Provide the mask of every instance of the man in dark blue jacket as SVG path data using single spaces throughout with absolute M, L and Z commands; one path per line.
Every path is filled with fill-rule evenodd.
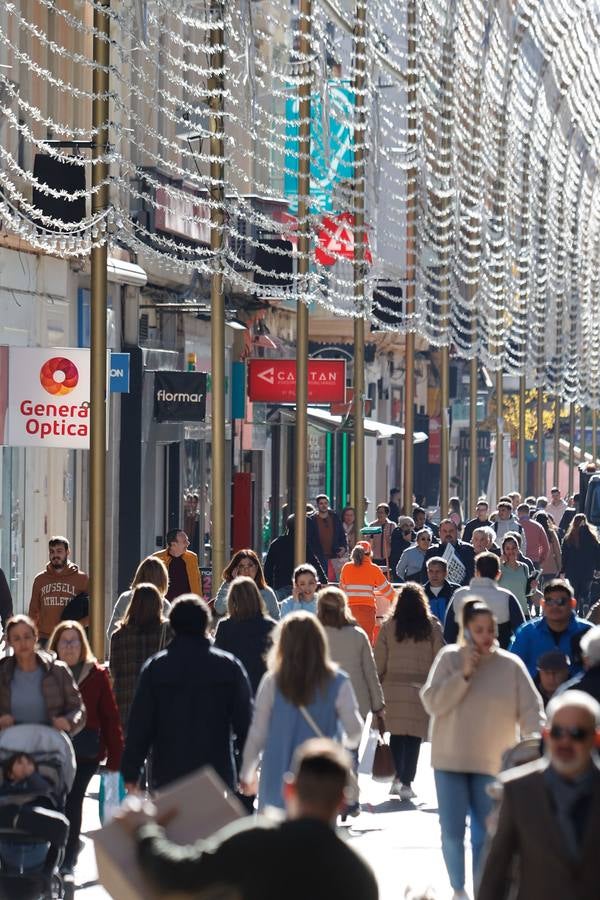
M 468 584 L 474 575 L 475 561 L 475 552 L 472 546 L 458 539 L 457 525 L 451 519 L 445 519 L 440 522 L 440 544 L 432 546 L 426 553 L 421 576 L 422 583 L 426 580 L 426 563 L 433 556 L 446 558 L 448 566 L 448 579 L 463 586 Z
M 542 609 L 542 617 L 523 624 L 517 631 L 510 645 L 509 649 L 523 660 L 532 678 L 537 675 L 537 661 L 542 654 L 550 650 L 559 650 L 571 659 L 570 676 L 575 675 L 582 670 L 581 654 L 579 644 L 584 633 L 590 629 L 591 623 L 575 615 L 576 603 L 571 586 L 568 581 L 561 579 L 553 579 L 545 585 Z
M 176 601 L 171 610 L 169 620 L 175 637 L 165 650 L 150 658 L 142 669 L 128 720 L 127 738 L 121 764 L 121 771 L 128 790 L 135 790 L 145 761 L 152 750 L 152 788 L 159 788 L 206 765 L 212 766 L 230 788 L 235 789 L 238 781 L 234 750 L 243 750 L 252 714 L 251 688 L 246 673 L 241 663 L 229 653 L 213 648 L 207 636 L 210 614 L 206 603 L 194 595 L 185 595 Z

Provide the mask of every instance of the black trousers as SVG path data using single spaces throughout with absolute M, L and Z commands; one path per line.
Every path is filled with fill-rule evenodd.
M 416 773 L 421 743 L 421 738 L 410 735 L 404 735 L 390 734 L 390 748 L 394 759 L 397 776 L 401 783 L 406 785 L 410 785 L 414 779 Z
M 65 813 L 69 821 L 69 834 L 66 845 L 63 867 L 70 869 L 74 868 L 77 860 L 82 819 L 82 807 L 85 795 L 90 781 L 97 770 L 97 762 L 84 761 L 78 760 L 76 773 L 73 785 L 67 799 Z

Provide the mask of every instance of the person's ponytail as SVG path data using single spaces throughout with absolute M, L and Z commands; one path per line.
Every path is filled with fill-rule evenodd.
M 361 566 L 366 556 L 364 548 L 356 544 L 351 553 L 351 560 L 356 566 Z

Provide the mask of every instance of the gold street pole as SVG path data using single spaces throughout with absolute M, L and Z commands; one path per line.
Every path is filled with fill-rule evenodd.
M 573 493 L 574 477 L 574 452 L 575 430 L 575 403 L 571 402 L 569 405 L 569 432 L 568 477 L 568 493 L 571 497 Z
M 496 374 L 496 388 L 497 408 L 496 431 L 496 503 L 504 492 L 503 467 L 503 375 L 501 367 Z
M 537 496 L 542 496 L 545 491 L 545 478 L 543 454 L 544 448 L 544 422 L 543 418 L 544 408 L 544 396 L 542 387 L 538 387 L 537 396 L 537 483 L 536 488 L 537 492 Z
M 210 197 L 211 249 L 213 257 L 213 268 L 211 276 L 211 380 L 212 502 L 212 533 L 211 538 L 213 579 L 219 579 L 227 561 L 226 546 L 226 491 L 225 392 L 225 306 L 222 261 L 225 192 L 224 187 L 224 143 L 222 135 L 224 124 L 223 72 L 224 62 L 224 33 L 222 25 L 223 13 L 222 3 L 217 0 L 211 4 L 210 44 L 214 51 L 211 56 L 211 74 L 208 80 L 210 111 L 209 123 L 210 133 Z
M 593 461 L 595 465 L 597 461 L 597 411 L 594 407 L 592 410 L 592 451 Z
M 473 357 L 470 362 L 470 385 L 469 410 L 469 515 L 472 515 L 478 498 L 478 459 L 477 436 L 477 398 L 478 376 L 478 364 L 477 357 Z
M 91 307 L 90 330 L 91 356 L 90 463 L 89 487 L 90 527 L 90 634 L 93 653 L 101 660 L 105 659 L 106 483 L 106 436 L 107 338 L 107 281 L 108 233 L 106 241 L 91 250 Z M 99 0 L 94 6 L 93 21 L 95 30 L 93 40 L 93 91 L 96 96 L 92 103 L 92 122 L 96 131 L 92 147 L 93 160 L 98 160 L 108 153 L 109 98 L 108 100 L 110 52 L 109 48 L 110 22 L 109 18 L 110 0 Z M 92 192 L 92 215 L 99 215 L 108 208 L 108 187 L 106 183 L 99 189 Z M 96 188 L 107 180 L 109 166 L 103 161 L 92 166 L 92 187 Z
M 580 460 L 583 464 L 585 462 L 586 444 L 586 408 L 582 405 L 580 408 L 580 430 L 581 434 L 580 445 L 581 455 Z
M 308 338 L 309 326 L 308 309 L 304 296 L 309 268 L 310 238 L 309 228 L 310 198 L 311 106 L 311 0 L 300 0 L 299 15 L 300 38 L 299 42 L 300 76 L 298 88 L 299 108 L 298 147 L 298 277 L 296 367 L 295 484 L 295 565 L 305 562 L 306 552 L 306 496 L 308 420 L 307 415 L 308 381 Z
M 518 450 L 519 454 L 518 463 L 518 478 L 519 480 L 518 489 L 523 498 L 527 495 L 526 472 L 526 440 L 525 436 L 526 432 L 526 375 L 521 375 L 519 379 L 519 435 Z
M 440 518 L 447 516 L 449 496 L 449 424 L 448 420 L 449 400 L 449 346 L 441 346 L 440 357 L 441 415 L 441 433 L 440 450 L 441 454 L 440 477 Z
M 559 480 L 560 443 L 560 425 L 561 403 L 560 396 L 555 397 L 554 430 L 553 437 L 554 441 L 553 446 L 553 486 L 558 486 Z
M 358 0 L 356 10 L 354 59 L 355 73 L 354 96 L 354 262 L 353 270 L 354 280 L 354 296 L 356 311 L 360 314 L 354 320 L 354 491 L 353 505 L 359 530 L 364 520 L 365 470 L 364 425 L 364 397 L 365 391 L 364 356 L 365 324 L 364 320 L 365 302 L 365 144 L 365 117 L 364 102 L 366 54 L 366 0 Z
M 416 198 L 418 189 L 418 172 L 416 166 L 411 165 L 407 172 L 407 195 L 409 199 L 406 228 L 406 315 L 410 331 L 406 332 L 405 359 L 404 421 L 404 448 L 403 508 L 406 515 L 412 515 L 414 467 L 414 449 L 415 337 L 412 320 L 415 309 L 415 295 L 417 240 Z M 417 80 L 416 57 L 417 48 L 416 33 L 417 24 L 416 7 L 417 0 L 409 0 L 407 7 L 407 57 L 409 61 L 406 90 L 407 94 L 407 117 L 409 153 L 415 152 L 418 135 L 417 112 Z

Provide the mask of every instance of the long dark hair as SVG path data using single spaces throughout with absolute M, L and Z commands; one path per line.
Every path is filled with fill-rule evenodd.
M 545 531 L 548 537 L 550 537 L 552 532 L 556 532 L 556 527 L 552 518 L 549 514 L 542 510 L 540 510 L 533 516 L 534 520 L 541 524 Z
M 263 568 L 260 560 L 255 551 L 251 549 L 241 549 L 234 554 L 226 568 L 223 570 L 222 577 L 223 581 L 227 583 L 231 582 L 235 577 L 233 573 L 237 568 L 243 559 L 248 559 L 256 566 L 256 572 L 254 579 L 258 589 L 261 590 L 267 586 L 265 580 Z
M 429 640 L 432 633 L 432 616 L 427 597 L 424 590 L 420 584 L 413 582 L 406 582 L 401 586 L 391 615 L 395 623 L 395 632 L 396 640 L 400 642 L 404 640 L 411 639 L 417 642 Z
M 592 543 L 598 543 L 598 533 L 595 527 L 589 523 L 584 513 L 577 513 L 574 517 L 568 529 L 564 539 L 564 543 L 571 544 L 579 548 L 581 542 L 588 545 Z

